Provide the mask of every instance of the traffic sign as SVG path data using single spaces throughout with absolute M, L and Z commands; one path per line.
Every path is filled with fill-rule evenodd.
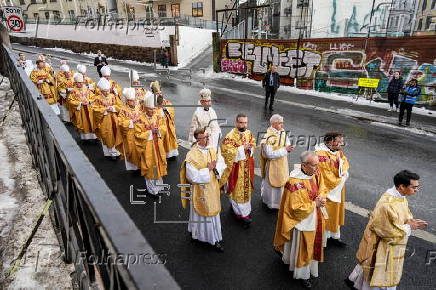
M 359 78 L 358 82 L 358 86 L 360 87 L 371 88 L 377 88 L 379 84 L 380 80 L 380 79 L 363 78 Z
M 1 11 L 2 19 L 5 23 L 5 25 L 8 29 L 9 31 L 14 32 L 23 32 L 25 29 L 25 24 L 23 19 L 22 8 L 18 7 L 0 7 Z

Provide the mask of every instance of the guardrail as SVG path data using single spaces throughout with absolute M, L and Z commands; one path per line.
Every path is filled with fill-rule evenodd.
M 3 33 L 0 39 L 0 72 L 8 77 L 18 103 L 34 167 L 39 173 L 39 182 L 47 198 L 53 201 L 50 211 L 51 218 L 67 263 L 74 263 L 76 271 L 73 279 L 81 289 L 89 289 L 90 285 L 103 283 L 105 289 L 180 289 L 163 264 L 149 264 L 141 263 L 131 264 L 106 262 L 98 263 L 89 263 L 89 258 L 102 260 L 109 255 L 133 255 L 154 254 L 153 250 L 105 183 L 60 120 L 55 114 L 22 69 L 16 66 L 17 55 L 6 46 L 7 42 Z

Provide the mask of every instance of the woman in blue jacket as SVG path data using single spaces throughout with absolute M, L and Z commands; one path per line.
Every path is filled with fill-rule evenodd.
M 399 126 L 402 126 L 402 122 L 404 115 L 404 111 L 407 111 L 406 126 L 410 126 L 411 115 L 413 106 L 416 102 L 418 98 L 421 93 L 421 90 L 416 79 L 411 79 L 407 85 L 402 89 L 402 99 L 400 105 L 399 122 Z

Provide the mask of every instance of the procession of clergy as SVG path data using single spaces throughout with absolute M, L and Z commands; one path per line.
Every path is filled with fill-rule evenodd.
M 270 117 L 270 126 L 258 145 L 253 134 L 248 128 L 248 116 L 239 113 L 235 119 L 235 127 L 220 141 L 221 131 L 216 113 L 212 106 L 210 89 L 202 89 L 198 106 L 193 114 L 189 135 L 192 146 L 181 166 L 179 183 L 185 185 L 181 192 L 182 206 L 190 209 L 188 230 L 192 235 L 192 239 L 212 244 L 218 251 L 223 251 L 220 216 L 221 208 L 220 193 L 226 193 L 229 197 L 235 218 L 246 228 L 251 222 L 251 199 L 254 187 L 255 163 L 255 149 L 258 151 L 262 179 L 261 194 L 263 203 L 271 210 L 278 209 L 276 228 L 273 245 L 275 250 L 289 267 L 294 279 L 300 279 L 303 288 L 312 288 L 312 277 L 318 277 L 318 263 L 323 261 L 324 247 L 332 245 L 342 247 L 346 245 L 341 239 L 341 228 L 344 224 L 345 210 L 345 183 L 349 176 L 349 163 L 343 151 L 344 135 L 338 132 L 329 132 L 324 135 L 324 143 L 316 145 L 314 152 L 305 151 L 300 157 L 301 163 L 288 170 L 288 153 L 294 149 L 285 131 L 283 117 L 277 114 Z M 175 126 L 175 113 L 171 102 L 164 97 L 158 82 L 152 82 L 149 90 L 139 87 L 122 89 L 112 78 L 109 66 L 104 66 L 101 70 L 102 78 L 96 83 L 86 75 L 86 65 L 77 64 L 77 72 L 72 72 L 65 61 L 61 62 L 60 71 L 55 74 L 52 67 L 46 63 L 41 54 L 35 69 L 30 72 L 30 77 L 53 110 L 66 122 L 71 122 L 77 129 L 83 142 L 101 141 L 103 154 L 112 159 L 123 158 L 127 170 L 140 170 L 145 179 L 148 195 L 157 196 L 163 183 L 162 178 L 167 175 L 167 160 L 179 155 Z M 426 225 L 424 221 L 412 218 L 405 196 L 417 193 L 419 175 L 403 170 L 394 177 L 395 186 L 386 191 L 377 204 L 366 229 L 357 254 L 358 263 L 351 275 L 345 281 L 348 287 L 355 289 L 394 289 L 400 280 L 404 258 L 404 246 L 411 231 Z M 137 71 L 129 75 L 133 86 L 141 85 Z

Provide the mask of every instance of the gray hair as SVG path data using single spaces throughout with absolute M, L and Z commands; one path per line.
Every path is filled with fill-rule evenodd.
M 317 155 L 312 151 L 303 151 L 305 152 L 301 153 L 300 158 L 301 164 L 307 163 L 312 157 L 316 157 Z
M 278 114 L 275 114 L 271 116 L 270 121 L 271 126 L 274 123 L 279 122 L 283 122 L 283 118 L 282 116 Z

